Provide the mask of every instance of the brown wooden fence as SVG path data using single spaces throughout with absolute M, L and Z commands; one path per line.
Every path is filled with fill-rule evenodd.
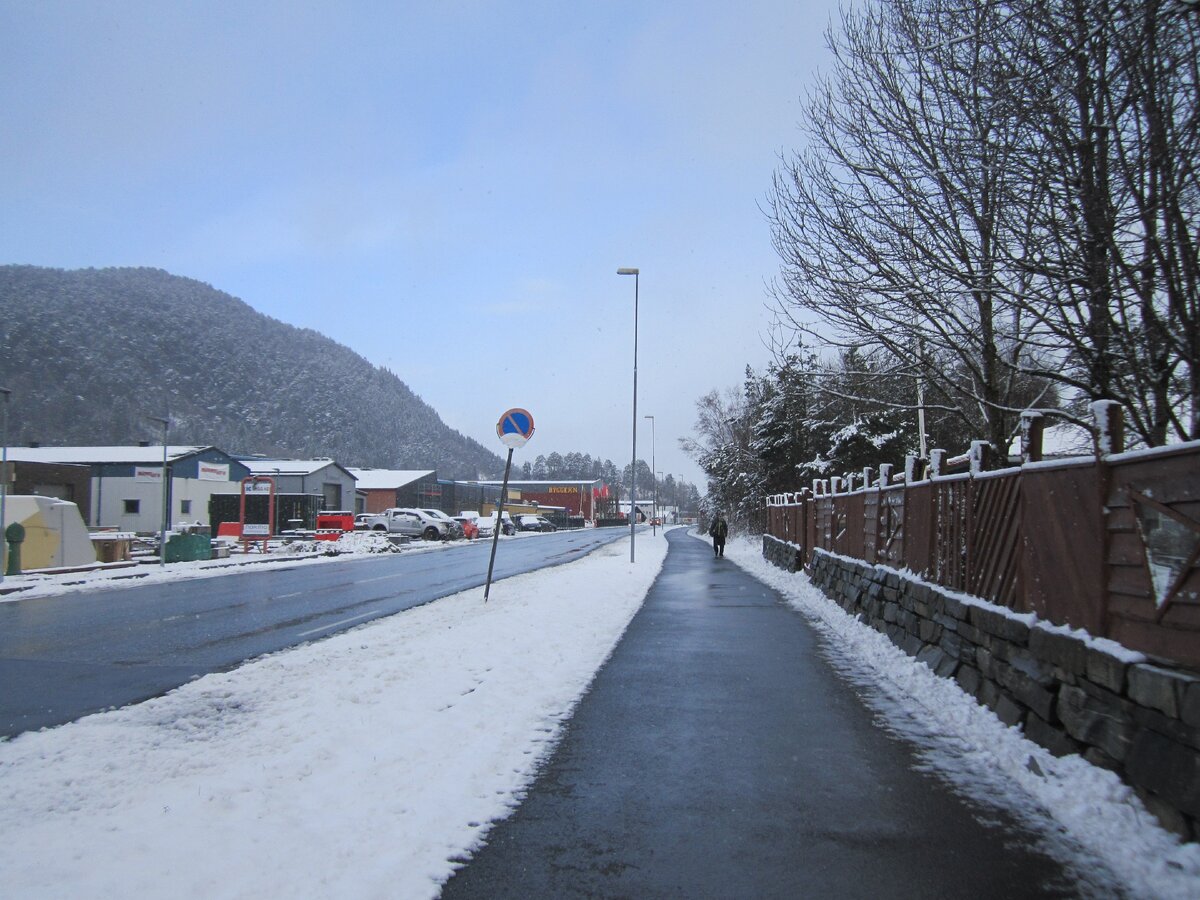
M 1111 638 L 1130 648 L 1186 666 L 1200 669 L 1200 441 L 1168 448 L 1026 464 L 1001 471 L 960 474 L 893 481 L 888 467 L 867 486 L 843 491 L 837 483 L 819 482 L 810 490 L 768 498 L 768 534 L 798 546 L 807 567 L 816 548 L 912 572 L 929 581 L 1020 612 L 1031 612 L 1052 623 L 1085 629 L 1094 636 Z

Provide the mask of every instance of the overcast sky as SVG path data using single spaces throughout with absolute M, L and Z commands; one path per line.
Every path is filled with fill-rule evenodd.
M 739 2 L 328 2 L 0 2 L 0 262 L 62 267 L 151 266 L 203 281 L 284 322 L 318 330 L 401 377 L 452 426 L 501 454 L 494 423 L 512 405 L 532 411 L 538 431 L 514 462 L 577 449 L 627 465 L 631 451 L 634 278 L 617 276 L 617 267 L 640 267 L 638 456 L 650 461 L 652 413 L 657 469 L 704 485 L 700 471 L 677 446 L 693 429 L 696 400 L 710 389 L 739 385 L 745 365 L 765 366 L 766 284 L 779 268 L 761 206 L 780 154 L 797 146 L 800 100 L 818 67 L 828 68 L 823 34 L 837 0 L 743 0 Z

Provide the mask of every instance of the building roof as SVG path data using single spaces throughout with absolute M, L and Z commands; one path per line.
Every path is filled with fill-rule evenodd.
M 163 456 L 163 444 L 146 446 L 107 446 L 39 447 L 7 447 L 7 458 L 12 461 L 69 464 L 142 464 L 161 463 Z M 167 445 L 168 462 L 216 448 L 203 446 L 179 446 Z
M 434 476 L 436 470 L 399 470 L 364 468 L 349 468 L 350 473 L 357 479 L 356 488 L 360 490 L 387 490 L 401 488 L 421 479 Z
M 518 485 L 529 486 L 533 485 L 546 486 L 569 486 L 576 487 L 582 485 L 594 485 L 600 483 L 602 479 L 592 479 L 588 478 L 557 480 L 519 479 L 510 478 L 508 482 L 510 486 Z M 503 485 L 503 480 L 473 480 L 466 483 L 486 485 Z
M 310 475 L 327 467 L 334 466 L 341 469 L 355 478 L 353 471 L 341 466 L 334 460 L 330 458 L 302 459 L 268 459 L 253 457 L 255 458 L 239 458 L 240 462 L 256 475 L 303 476 Z

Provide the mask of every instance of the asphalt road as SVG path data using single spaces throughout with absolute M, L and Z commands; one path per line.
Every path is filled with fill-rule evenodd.
M 772 591 L 725 559 L 714 559 L 710 546 L 675 530 L 664 568 L 616 649 L 565 727 L 563 739 L 516 811 L 489 833 L 486 845 L 443 886 L 442 898 L 803 898 L 844 897 L 885 898 L 1070 896 L 1076 892 L 1071 878 L 1036 848 L 1037 840 L 997 811 L 974 808 L 930 775 L 916 771 L 911 748 L 877 728 L 868 709 L 821 658 L 810 626 Z
M 83 715 L 157 696 L 205 673 L 231 668 L 249 658 L 326 636 L 485 583 L 491 540 L 482 540 L 433 550 L 335 562 L 305 563 L 256 571 L 252 566 L 201 579 L 117 587 L 56 597 L 0 602 L 0 738 L 75 720 Z M 629 534 L 624 528 L 558 532 L 500 540 L 493 580 L 577 559 L 598 547 Z M 493 584 L 493 600 L 504 588 Z

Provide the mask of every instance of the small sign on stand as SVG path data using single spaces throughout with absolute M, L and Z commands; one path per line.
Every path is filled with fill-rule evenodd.
M 250 544 L 262 540 L 262 552 L 267 553 L 269 539 L 273 536 L 273 525 L 275 518 L 275 501 L 276 487 L 274 478 L 266 476 L 251 476 L 241 480 L 241 494 L 239 518 L 241 540 L 244 553 L 248 553 Z M 255 521 L 247 522 L 247 498 L 256 499 L 265 496 L 267 500 L 266 521 L 257 521 L 261 507 L 260 502 L 252 505 L 258 508 L 251 511 Z
M 532 415 L 526 409 L 514 408 L 507 411 L 500 417 L 496 428 L 499 439 L 508 449 L 506 465 L 503 482 L 496 510 L 496 521 L 493 530 L 493 540 L 484 597 L 485 604 L 489 595 L 499 534 L 503 526 L 503 508 L 507 493 L 507 486 L 510 476 L 513 450 L 527 444 L 534 431 L 534 421 Z

